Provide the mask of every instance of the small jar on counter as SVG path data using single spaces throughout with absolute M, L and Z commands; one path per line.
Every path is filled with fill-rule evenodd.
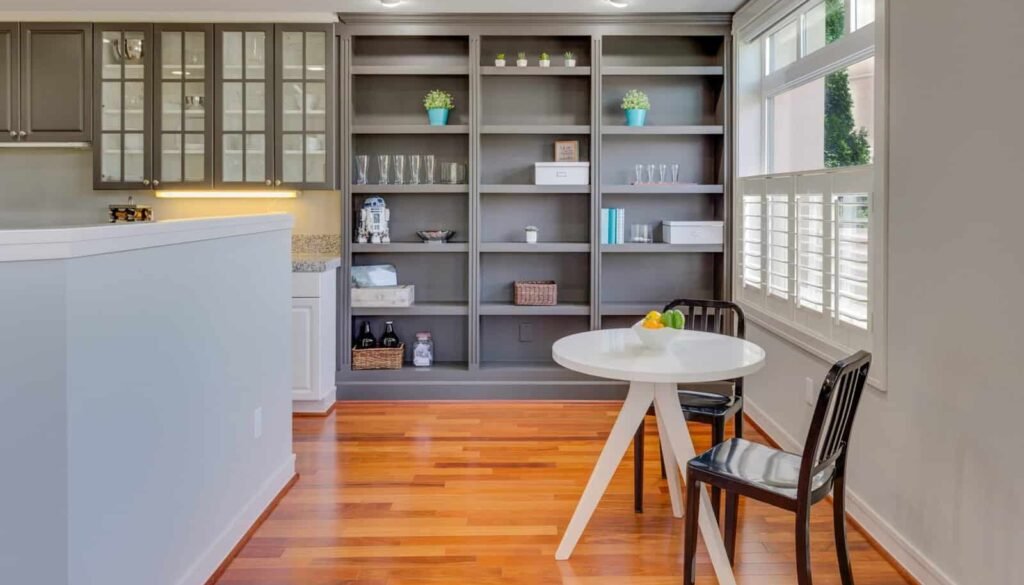
M 432 365 L 433 359 L 433 344 L 432 337 L 430 332 L 418 332 L 412 348 L 413 354 L 413 365 L 419 367 L 428 367 Z

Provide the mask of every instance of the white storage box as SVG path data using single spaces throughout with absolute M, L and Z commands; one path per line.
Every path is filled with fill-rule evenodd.
M 351 306 L 363 308 L 380 307 L 410 307 L 414 302 L 414 285 L 399 285 L 393 286 L 362 288 L 351 288 Z
M 724 238 L 724 223 L 720 221 L 662 221 L 662 242 L 672 244 L 696 244 L 719 245 L 723 244 Z
M 535 185 L 588 185 L 590 177 L 590 162 L 537 162 L 535 166 Z

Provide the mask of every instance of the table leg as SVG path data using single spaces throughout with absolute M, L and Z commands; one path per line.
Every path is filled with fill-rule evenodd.
M 659 434 L 660 448 L 664 462 L 669 489 L 672 511 L 674 517 L 679 518 L 683 517 L 682 502 L 682 494 L 680 484 L 680 476 L 678 464 L 672 446 L 665 429 L 664 419 L 659 412 L 661 408 L 655 401 L 656 420 L 658 427 Z
M 632 382 L 628 393 L 574 513 L 568 525 L 555 555 L 556 560 L 565 560 L 569 558 L 622 459 L 637 429 L 642 422 L 654 398 L 654 384 Z
M 695 457 L 695 450 L 678 401 L 677 388 L 675 384 L 656 384 L 655 401 L 659 421 L 664 421 L 664 426 L 680 469 L 684 469 L 689 459 Z M 735 585 L 735 579 L 720 531 L 711 506 L 710 499 L 705 489 L 700 489 L 700 502 L 699 527 L 720 585 Z

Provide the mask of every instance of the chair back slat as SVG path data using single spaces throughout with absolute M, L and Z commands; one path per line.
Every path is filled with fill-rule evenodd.
M 860 351 L 834 364 L 826 377 L 819 394 L 804 450 L 801 468 L 799 490 L 809 490 L 813 476 L 835 464 L 844 464 L 855 415 L 867 379 L 871 361 L 871 353 Z
M 678 309 L 684 313 L 686 320 L 685 329 L 727 335 L 741 338 L 745 338 L 745 317 L 741 308 L 734 303 L 728 301 L 714 300 L 676 299 L 666 305 L 663 310 Z

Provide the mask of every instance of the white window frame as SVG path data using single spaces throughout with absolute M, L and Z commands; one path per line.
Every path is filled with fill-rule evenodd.
M 807 55 L 803 27 L 798 33 L 798 57 L 796 61 L 772 73 L 767 70 L 767 38 L 790 22 L 802 20 L 805 12 L 819 4 L 819 0 L 753 0 L 736 15 L 734 33 L 734 50 L 738 63 L 734 85 L 738 89 L 734 105 L 737 140 L 736 171 L 733 184 L 736 235 L 733 277 L 733 297 L 746 311 L 751 321 L 826 361 L 834 361 L 856 349 L 867 348 L 875 354 L 869 384 L 885 392 L 887 380 L 886 351 L 887 265 L 886 261 L 888 196 L 887 119 L 887 4 L 885 0 L 876 0 L 875 21 L 857 29 L 854 1 L 847 2 L 846 31 L 843 37 Z M 796 278 L 799 273 L 796 226 L 798 191 L 807 191 L 807 181 L 825 181 L 827 175 L 870 168 L 872 186 L 870 200 L 869 324 L 865 331 L 799 306 Z M 768 175 L 770 146 L 770 99 L 781 93 L 862 61 L 875 56 L 875 106 L 873 164 L 869 166 Z M 751 286 L 743 280 L 742 195 L 762 194 L 762 221 L 766 221 L 767 213 L 764 196 L 768 194 L 764 181 L 787 178 L 793 182 L 791 214 L 794 230 L 790 232 L 794 277 L 788 306 L 767 302 L 765 273 L 760 288 Z M 770 259 L 762 251 L 762 269 Z M 767 242 L 767 232 L 762 229 L 762 241 Z M 829 327 L 828 334 L 823 334 L 826 321 Z M 749 179 L 763 180 L 759 185 Z

